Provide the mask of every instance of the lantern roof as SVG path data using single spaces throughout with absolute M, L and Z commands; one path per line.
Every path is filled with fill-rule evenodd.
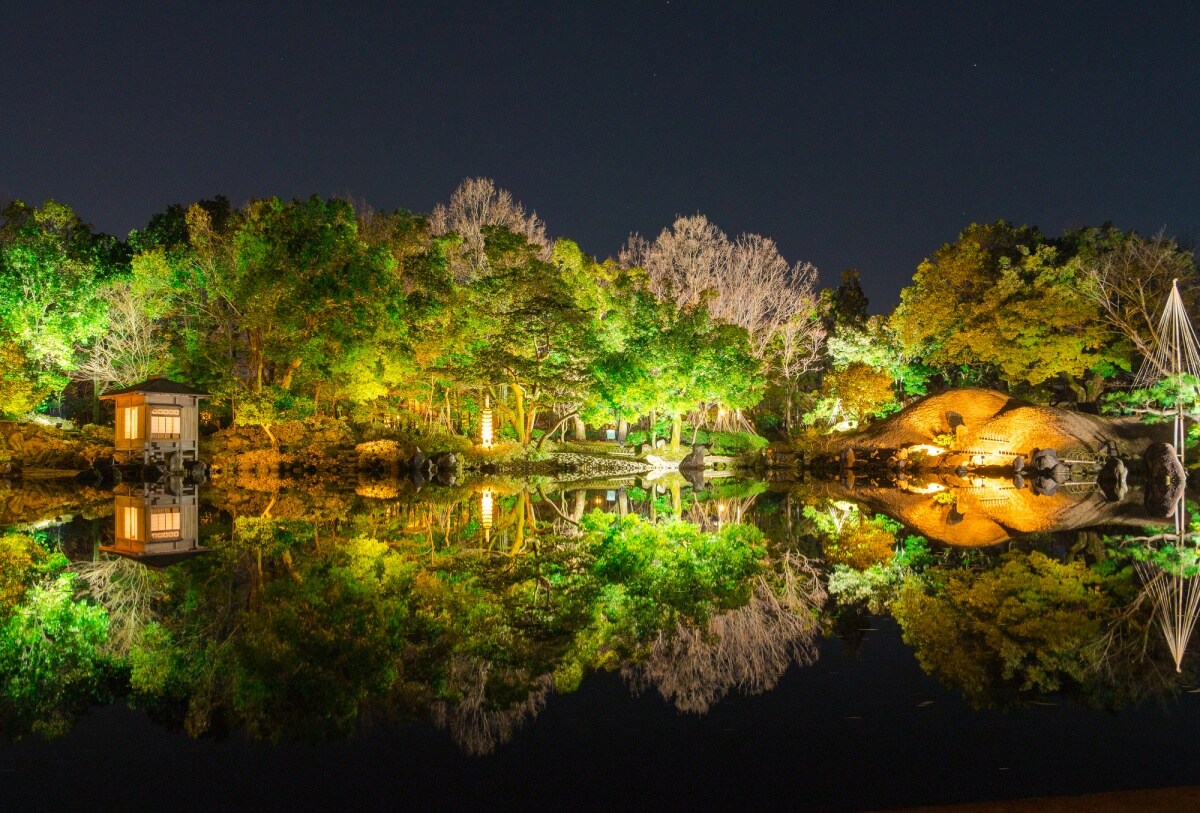
M 200 397 L 211 397 L 211 394 L 183 383 L 173 381 L 162 376 L 155 376 L 137 384 L 117 390 L 113 390 L 103 394 L 101 398 L 106 399 L 129 394 L 159 394 L 190 395 Z

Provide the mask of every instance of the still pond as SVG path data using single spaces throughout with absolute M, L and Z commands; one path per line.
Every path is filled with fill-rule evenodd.
M 180 483 L 99 491 L 34 482 L 0 494 L 3 636 L 0 640 L 0 798 L 56 804 L 193 808 L 217 805 L 495 808 L 515 805 L 711 809 L 774 803 L 793 809 L 846 810 L 1199 783 L 1200 690 L 1189 645 L 1200 602 L 1193 529 L 1143 515 L 1135 494 L 1119 501 L 1086 483 L 1039 494 L 1006 480 L 946 476 L 923 482 L 688 480 L 672 476 L 581 482 L 502 478 L 416 484 L 408 480 L 329 485 L 246 481 L 231 489 Z

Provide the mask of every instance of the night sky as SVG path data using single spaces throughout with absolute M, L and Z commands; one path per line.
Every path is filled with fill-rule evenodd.
M 859 266 L 874 311 L 889 308 L 919 261 L 973 220 L 1009 219 L 1051 232 L 1103 222 L 1195 240 L 1200 215 L 1200 3 L 697 4 L 677 1 L 632 3 L 380 3 L 374 12 L 364 3 L 6 3 L 0 6 L 0 199 L 61 200 L 101 230 L 123 235 L 168 205 L 222 193 L 238 204 L 252 197 L 351 194 L 381 208 L 430 209 L 468 175 L 490 175 L 547 220 L 550 234 L 573 237 L 594 255 L 614 255 L 631 230 L 654 236 L 679 213 L 704 212 L 728 232 L 754 231 L 775 237 L 788 259 L 810 259 L 831 285 L 845 266 Z

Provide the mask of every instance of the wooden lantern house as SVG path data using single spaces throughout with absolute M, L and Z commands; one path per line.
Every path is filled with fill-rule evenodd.
M 198 457 L 199 423 L 199 400 L 210 395 L 188 385 L 160 377 L 154 377 L 138 384 L 103 394 L 102 399 L 116 401 L 114 448 L 116 455 L 127 463 L 140 461 L 144 464 L 161 463 L 173 470 L 183 469 L 187 461 L 196 461 Z
M 182 486 L 173 490 L 152 485 L 139 487 L 119 486 L 114 497 L 115 531 L 113 545 L 100 545 L 100 550 L 138 560 L 153 566 L 164 566 L 209 550 L 199 545 L 198 500 L 196 486 Z

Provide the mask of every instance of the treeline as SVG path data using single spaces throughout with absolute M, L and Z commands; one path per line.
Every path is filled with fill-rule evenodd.
M 896 410 L 904 400 L 936 388 L 969 384 L 1005 387 L 1034 399 L 1050 399 L 1057 388 L 1089 402 L 1131 370 L 1155 343 L 1155 315 L 1176 277 L 1190 302 L 1197 290 L 1193 256 L 1162 236 L 1149 238 L 1102 226 L 1051 239 L 1028 227 L 973 224 L 921 264 L 894 314 L 869 316 L 856 271 L 846 272 L 840 287 L 817 294 L 815 267 L 786 261 L 770 238 L 744 234 L 731 239 L 701 215 L 682 217 L 651 241 L 634 234 L 617 258 L 598 261 L 568 239 L 549 239 L 544 223 L 487 179 L 471 179 L 426 217 L 405 211 L 382 212 L 342 199 L 255 200 L 237 209 L 221 197 L 168 208 L 122 240 L 95 233 L 64 204 L 9 204 L 0 225 L 0 413 L 11 416 L 57 407 L 69 385 L 92 395 L 157 374 L 176 376 L 213 391 L 212 420 L 262 426 L 319 413 L 468 435 L 477 433 L 480 410 L 489 402 L 505 435 L 527 446 L 545 432 L 650 422 L 679 443 L 685 419 L 697 427 L 795 434 L 802 426 L 861 420 Z

